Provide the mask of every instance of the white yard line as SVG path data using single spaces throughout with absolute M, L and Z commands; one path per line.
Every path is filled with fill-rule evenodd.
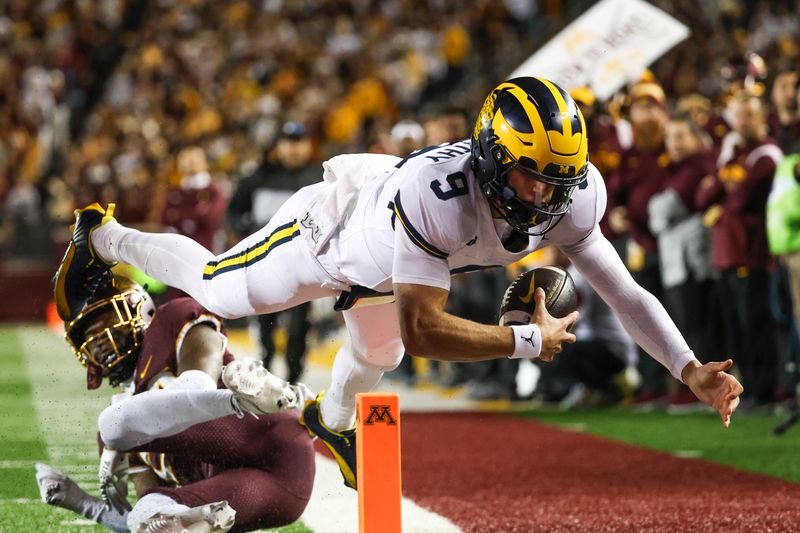
M 300 521 L 316 533 L 355 533 L 358 529 L 357 492 L 344 486 L 340 472 L 335 462 L 317 453 L 315 482 L 311 499 Z M 465 398 L 463 394 L 455 394 L 434 389 L 422 390 L 405 386 L 398 382 L 383 380 L 378 387 L 380 391 L 397 392 L 401 399 L 401 411 L 460 410 L 475 408 L 475 403 Z M 461 532 L 459 528 L 444 517 L 427 510 L 408 498 L 402 498 L 402 530 L 406 533 L 440 533 Z M 316 392 L 328 387 L 331 369 L 308 361 L 302 381 Z M 238 357 L 259 357 L 253 345 L 233 343 L 230 350 Z M 285 378 L 285 363 L 283 357 L 279 356 L 274 359 L 273 373 Z
M 88 391 L 85 387 L 85 370 L 74 357 L 65 343 L 43 327 L 23 326 L 21 330 L 26 347 L 31 347 L 25 354 L 27 374 L 32 387 L 33 404 L 36 411 L 40 435 L 47 446 L 48 460 L 52 466 L 79 481 L 82 487 L 92 493 L 97 494 L 96 467 L 99 458 L 96 438 L 97 428 L 96 420 L 101 410 L 110 403 L 110 389 L 105 386 L 97 391 Z
M 358 531 L 357 492 L 344 486 L 340 472 L 335 462 L 317 453 L 315 482 L 311 499 L 301 519 L 303 523 L 316 533 L 352 533 Z M 423 508 L 408 498 L 402 498 L 402 530 L 406 533 L 454 533 L 462 531 L 447 519 Z

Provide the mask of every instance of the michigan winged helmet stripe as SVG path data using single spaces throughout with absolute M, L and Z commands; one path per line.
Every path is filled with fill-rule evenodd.
M 427 242 L 411 223 L 403 209 L 399 191 L 393 201 L 395 214 L 408 235 L 414 244 L 432 256 L 442 259 L 447 259 L 448 255 L 446 252 L 440 250 L 431 244 Z
M 539 111 L 539 115 L 545 117 L 556 109 L 560 112 L 561 116 L 545 125 L 545 129 L 559 132 L 570 137 L 574 134 L 583 134 L 583 125 L 574 107 L 574 102 L 565 90 L 557 86 L 548 80 L 540 78 L 520 78 L 517 83 L 527 94 L 528 99 L 532 101 Z
M 263 259 L 273 250 L 282 244 L 290 241 L 299 234 L 299 227 L 296 220 L 276 228 L 272 233 L 270 233 L 266 238 L 245 250 L 217 261 L 211 261 L 206 264 L 203 275 L 203 279 L 211 279 L 220 274 L 249 266 Z

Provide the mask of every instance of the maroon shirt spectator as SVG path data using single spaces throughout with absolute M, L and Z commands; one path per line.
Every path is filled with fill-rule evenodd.
M 623 151 L 618 169 L 608 183 L 609 201 L 617 207 L 607 211 L 611 228 L 619 234 L 627 230 L 631 238 L 648 253 L 656 253 L 656 241 L 648 226 L 647 206 L 651 197 L 664 189 L 668 176 L 667 167 L 669 160 L 664 148 L 664 129 L 668 118 L 664 108 L 665 96 L 660 86 L 651 82 L 645 82 L 635 85 L 631 90 L 631 101 L 630 116 L 634 142 L 633 146 Z
M 776 166 L 783 155 L 774 140 L 766 138 L 735 147 L 729 158 L 722 162 L 715 176 L 703 182 L 697 192 L 696 199 L 698 208 L 704 210 L 717 206 L 719 216 L 712 229 L 712 265 L 720 270 L 742 267 L 766 270 L 771 266 L 772 259 L 769 253 L 766 237 L 765 209 Z
M 690 212 L 701 212 L 694 199 L 701 181 L 706 177 L 716 175 L 716 166 L 712 153 L 704 150 L 689 156 L 678 164 L 670 163 L 667 168 L 669 174 L 666 186 L 673 189 Z
M 770 271 L 773 261 L 768 249 L 766 233 L 766 204 L 777 164 L 783 155 L 776 142 L 767 137 L 766 112 L 760 98 L 742 92 L 734 102 L 734 130 L 723 142 L 716 175 L 703 180 L 696 196 L 699 208 L 706 209 L 705 223 L 712 226 L 712 264 L 719 272 L 718 288 L 724 325 L 727 349 L 734 359 L 748 388 L 741 402 L 746 405 L 767 405 L 773 400 L 777 379 L 776 349 L 770 310 Z
M 178 169 L 181 176 L 180 188 L 171 188 L 167 193 L 161 221 L 169 229 L 193 239 L 208 249 L 214 251 L 214 238 L 222 226 L 227 204 L 227 200 L 210 176 L 204 152 L 200 148 L 192 147 L 182 150 L 178 155 Z
M 618 138 L 617 131 L 609 116 L 601 112 L 598 108 L 595 95 L 589 87 L 582 87 L 569 92 L 579 106 L 584 117 L 588 132 L 589 146 L 589 160 L 599 171 L 607 182 L 619 166 L 623 149 Z M 601 221 L 601 231 L 609 238 L 613 239 L 619 236 L 610 226 L 605 215 Z M 616 207 L 610 194 L 607 205 L 607 212 Z
M 668 168 L 669 160 L 662 142 L 651 148 L 641 148 L 633 146 L 623 152 L 620 166 L 610 182 L 609 189 L 613 190 L 615 204 L 624 208 L 630 236 L 633 240 L 648 252 L 656 252 L 656 241 L 648 227 L 648 219 L 647 206 L 651 197 L 664 189 L 670 176 Z

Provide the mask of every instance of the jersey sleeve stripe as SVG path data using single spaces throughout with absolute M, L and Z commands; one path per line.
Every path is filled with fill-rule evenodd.
M 423 250 L 434 257 L 442 259 L 447 259 L 448 255 L 446 252 L 440 250 L 426 241 L 421 235 L 413 226 L 403 210 L 399 191 L 394 198 L 394 209 L 396 214 L 407 234 L 416 245 Z
M 270 233 L 266 238 L 245 250 L 235 254 L 218 260 L 208 262 L 204 268 L 203 279 L 211 279 L 220 274 L 249 266 L 263 259 L 273 250 L 282 244 L 290 241 L 295 237 L 299 235 L 299 227 L 296 220 L 276 228 L 272 233 Z

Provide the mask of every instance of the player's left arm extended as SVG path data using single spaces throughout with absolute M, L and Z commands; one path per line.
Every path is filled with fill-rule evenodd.
M 644 350 L 668 369 L 675 378 L 684 381 L 700 399 L 718 410 L 726 426 L 738 403 L 738 397 L 743 390 L 741 384 L 732 376 L 724 372 L 733 364 L 729 361 L 700 364 L 662 305 L 655 297 L 635 282 L 612 246 L 596 226 L 590 235 L 575 244 L 561 247 L 579 271 L 609 306 L 614 310 L 628 333 Z
M 199 323 L 191 328 L 184 339 L 179 354 L 179 376 L 163 390 L 150 390 L 111 405 L 101 413 L 98 423 L 102 440 L 109 448 L 119 451 L 130 450 L 156 439 L 177 434 L 194 425 L 235 413 L 231 403 L 231 392 L 225 389 L 217 390 L 217 381 L 220 374 L 225 345 L 225 339 L 215 329 Z

